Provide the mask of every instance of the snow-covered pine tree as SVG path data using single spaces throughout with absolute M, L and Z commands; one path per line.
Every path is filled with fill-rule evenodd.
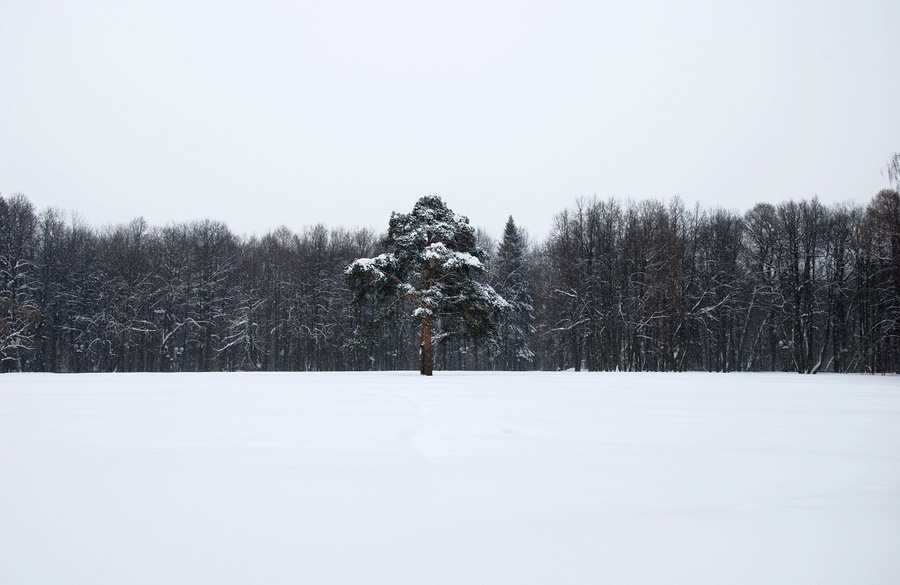
M 533 300 L 530 283 L 527 276 L 528 270 L 527 242 L 524 233 L 517 227 L 511 215 L 505 227 L 502 241 L 499 246 L 494 264 L 496 289 L 510 305 L 508 317 L 500 326 L 500 367 L 504 370 L 523 370 L 533 361 L 534 353 L 529 344 L 529 338 L 535 332 Z
M 389 312 L 397 302 L 412 305 L 411 315 L 419 324 L 420 374 L 432 376 L 434 357 L 432 342 L 449 335 L 464 335 L 496 343 L 499 319 L 509 308 L 508 303 L 489 285 L 479 282 L 475 277 L 486 270 L 483 264 L 484 252 L 477 244 L 475 231 L 466 217 L 454 214 L 438 196 L 425 196 L 418 200 L 410 214 L 392 213 L 387 234 L 382 242 L 387 252 L 373 258 L 359 258 L 347 267 L 346 273 L 357 302 L 371 300 L 383 302 L 383 313 Z

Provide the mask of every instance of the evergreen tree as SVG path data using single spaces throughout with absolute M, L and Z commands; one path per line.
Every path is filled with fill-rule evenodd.
M 486 270 L 482 262 L 486 253 L 477 245 L 476 234 L 466 218 L 451 211 L 438 196 L 425 196 L 420 199 L 409 214 L 392 213 L 387 234 L 382 242 L 387 252 L 373 258 L 360 258 L 349 265 L 346 272 L 357 302 L 374 300 L 384 304 L 376 321 L 389 319 L 399 313 L 398 307 L 412 305 L 411 317 L 419 324 L 420 374 L 432 376 L 434 357 L 433 343 L 448 335 L 463 335 L 496 343 L 498 318 L 509 308 L 508 303 L 488 285 L 475 279 Z
M 534 321 L 534 304 L 530 283 L 528 278 L 529 266 L 526 237 L 510 216 L 506 224 L 502 241 L 498 248 L 495 264 L 496 289 L 510 305 L 508 317 L 500 326 L 500 370 L 522 370 L 534 361 L 534 353 L 529 344 L 529 338 L 535 332 Z

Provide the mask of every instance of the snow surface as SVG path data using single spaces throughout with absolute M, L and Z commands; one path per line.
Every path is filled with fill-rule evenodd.
M 432 260 L 438 260 L 442 262 L 443 268 L 448 269 L 453 269 L 462 266 L 469 266 L 475 268 L 483 268 L 483 265 L 477 257 L 467 252 L 462 252 L 451 250 L 442 242 L 436 242 L 427 246 L 421 254 L 422 258 L 427 261 Z
M 738 374 L 438 373 L 431 379 L 408 373 L 0 375 L 0 584 L 225 584 L 229 583 L 614 584 L 900 584 L 900 378 L 832 375 Z

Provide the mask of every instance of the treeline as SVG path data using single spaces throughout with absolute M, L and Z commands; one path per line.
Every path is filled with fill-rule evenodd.
M 900 194 L 884 189 L 866 207 L 848 204 L 825 207 L 817 199 L 757 205 L 745 214 L 722 209 L 686 208 L 679 200 L 630 202 L 585 198 L 559 214 L 546 241 L 531 243 L 511 219 L 498 243 L 480 234 L 481 245 L 489 252 L 487 280 L 513 306 L 501 326 L 500 344 L 485 346 L 458 337 L 436 338 L 436 369 L 530 369 L 770 371 L 900 372 Z M 403 317 L 371 329 L 375 308 L 353 304 L 344 271 L 354 259 L 380 254 L 379 234 L 367 229 L 328 229 L 320 225 L 294 233 L 282 227 L 262 237 L 240 238 L 221 223 L 206 221 L 152 228 L 142 220 L 98 230 L 51 209 L 38 213 L 23 194 L 0 198 L 0 371 L 74 372 L 415 369 L 418 362 L 415 324 Z
M 713 371 L 900 372 L 900 197 L 896 191 L 880 191 L 867 208 L 851 205 L 823 206 L 817 199 L 773 205 L 760 203 L 742 216 L 730 210 L 687 209 L 677 200 L 665 205 L 657 200 L 622 205 L 615 201 L 583 201 L 558 216 L 551 237 L 540 250 L 537 277 L 540 283 L 542 352 L 554 365 L 581 364 L 592 370 Z

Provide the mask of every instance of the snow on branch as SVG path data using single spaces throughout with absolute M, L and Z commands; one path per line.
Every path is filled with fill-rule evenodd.
M 428 261 L 435 260 L 440 262 L 443 269 L 454 269 L 460 267 L 470 267 L 478 269 L 483 269 L 483 264 L 479 258 L 467 252 L 454 251 L 450 249 L 442 242 L 436 242 L 429 245 L 422 251 L 421 256 L 423 260 Z

